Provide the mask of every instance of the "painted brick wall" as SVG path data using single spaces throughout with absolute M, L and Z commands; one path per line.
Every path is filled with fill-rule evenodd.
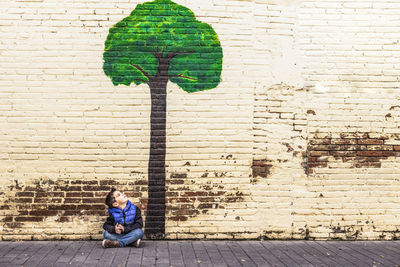
M 222 81 L 216 89 L 188 94 L 171 82 L 167 89 L 166 217 L 166 238 L 238 238 L 393 239 L 399 237 L 400 190 L 400 148 L 398 76 L 400 69 L 399 3 L 386 1 L 216 0 L 190 1 L 174 1 L 191 9 L 198 20 L 210 24 L 218 35 L 223 49 Z M 150 137 L 150 93 L 147 85 L 114 86 L 102 70 L 104 45 L 110 27 L 130 14 L 140 1 L 86 1 L 20 0 L 3 2 L 0 6 L 0 233 L 1 239 L 62 239 L 101 238 L 101 226 L 107 213 L 104 204 L 105 193 L 113 186 L 122 189 L 146 213 L 148 197 L 147 179 Z

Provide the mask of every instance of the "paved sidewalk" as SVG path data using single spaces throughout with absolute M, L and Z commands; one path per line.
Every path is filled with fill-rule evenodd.
M 10 267 L 15 266 L 37 266 L 41 267 L 48 266 L 169 266 L 177 267 L 182 266 L 307 266 L 400 266 L 400 241 L 286 241 L 148 241 L 144 240 L 140 248 L 128 247 L 124 248 L 102 249 L 100 241 L 46 241 L 0 242 L 0 266 Z

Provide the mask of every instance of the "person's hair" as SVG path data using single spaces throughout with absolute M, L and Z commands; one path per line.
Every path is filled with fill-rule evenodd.
M 106 198 L 105 203 L 109 208 L 113 208 L 113 204 L 116 200 L 115 201 L 114 192 L 117 190 L 113 187 L 107 195 Z

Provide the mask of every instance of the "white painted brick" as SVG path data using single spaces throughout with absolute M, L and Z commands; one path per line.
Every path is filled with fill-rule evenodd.
M 303 237 L 296 235 L 307 221 L 311 236 L 323 239 L 338 237 L 331 232 L 334 225 L 361 227 L 360 220 L 370 220 L 375 228 L 363 227 L 362 238 L 378 238 L 383 231 L 393 229 L 397 221 L 398 176 L 400 164 L 397 157 L 381 158 L 381 168 L 354 168 L 353 164 L 330 156 L 327 167 L 314 168 L 314 172 L 306 176 L 302 163 L 311 139 L 329 136 L 335 139 L 348 132 L 369 132 L 369 138 L 389 137 L 385 145 L 399 145 L 398 92 L 400 71 L 398 22 L 399 2 L 386 0 L 376 2 L 354 1 L 236 1 L 232 0 L 192 2 L 176 1 L 190 8 L 202 22 L 211 23 L 218 34 L 224 50 L 224 66 L 221 85 L 212 90 L 187 94 L 172 83 L 168 83 L 167 128 L 167 175 L 186 172 L 185 191 L 198 191 L 203 183 L 223 186 L 226 193 L 243 192 L 243 200 L 233 203 L 221 201 L 225 209 L 209 209 L 208 213 L 193 217 L 184 222 L 167 221 L 167 233 L 172 238 L 232 238 L 232 232 L 239 236 L 237 224 L 250 233 L 244 238 L 257 238 L 267 230 L 279 237 Z M 63 177 L 73 179 L 146 180 L 149 153 L 150 115 L 150 94 L 147 85 L 114 86 L 102 70 L 104 42 L 110 27 L 128 15 L 139 1 L 107 1 L 73 2 L 41 1 L 11 1 L 1 8 L 0 33 L 0 111 L 0 186 L 5 188 L 16 180 L 28 183 L 43 176 L 55 180 Z M 71 223 L 73 232 L 48 221 L 47 236 L 63 233 L 65 238 L 87 238 L 89 233 L 98 234 L 99 218 L 87 218 L 86 224 Z M 35 229 L 37 235 L 45 230 L 32 223 L 15 230 L 14 238 L 29 239 Z M 258 160 L 270 168 L 266 177 L 253 177 L 252 164 Z M 181 185 L 171 185 L 171 191 L 183 193 Z M 242 221 L 235 221 L 236 214 L 245 214 Z

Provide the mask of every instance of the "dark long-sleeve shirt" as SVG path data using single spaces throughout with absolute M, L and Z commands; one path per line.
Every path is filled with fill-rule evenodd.
M 138 228 L 142 228 L 143 227 L 143 223 L 140 209 L 138 208 L 140 207 L 135 207 L 137 208 L 135 218 L 133 222 L 127 224 L 125 223 L 123 224 L 124 230 L 123 234 L 129 233 L 131 231 Z M 109 232 L 110 233 L 115 234 L 115 222 L 113 216 L 110 214 L 106 221 L 103 225 L 103 229 Z

